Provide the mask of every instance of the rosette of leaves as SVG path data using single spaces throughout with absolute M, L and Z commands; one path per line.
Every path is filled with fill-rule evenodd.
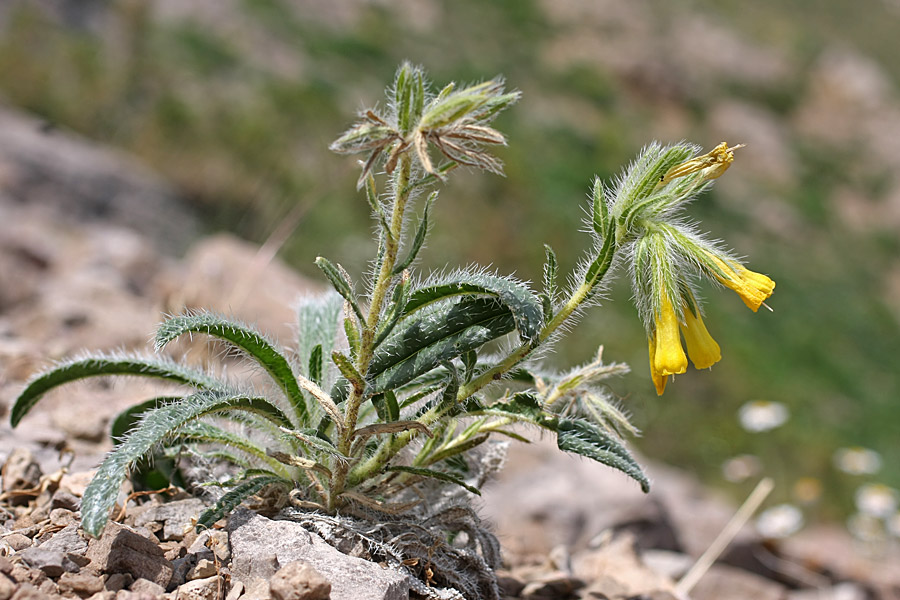
M 155 334 L 157 352 L 178 338 L 204 334 L 227 344 L 266 375 L 267 384 L 235 380 L 157 355 L 96 355 L 58 363 L 29 381 L 12 408 L 11 421 L 15 427 L 48 390 L 79 379 L 101 376 L 151 377 L 176 384 L 179 391 L 153 398 L 122 413 L 112 425 L 115 449 L 105 458 L 82 500 L 83 528 L 93 536 L 102 532 L 123 482 L 144 460 L 188 454 L 231 465 L 227 480 L 208 481 L 227 490 L 199 519 L 198 527 L 209 527 L 245 500 L 265 490 L 275 490 L 296 507 L 328 513 L 389 515 L 427 510 L 414 491 L 418 486 L 447 486 L 478 495 L 480 479 L 471 472 L 471 453 L 497 435 L 524 440 L 516 424 L 525 424 L 555 433 L 559 448 L 619 469 L 648 489 L 648 480 L 620 438 L 631 426 L 605 395 L 603 379 L 624 369 L 596 360 L 567 374 L 543 373 L 530 361 L 592 297 L 615 260 L 614 226 L 597 185 L 594 192 L 593 231 L 595 242 L 565 299 L 558 283 L 556 257 L 548 247 L 542 292 L 514 278 L 472 268 L 419 279 L 409 272 L 429 230 L 429 211 L 437 192 L 425 196 L 418 225 L 409 228 L 408 212 L 430 187 L 443 183 L 458 165 L 498 172 L 501 164 L 484 147 L 506 143 L 489 122 L 518 98 L 518 92 L 506 92 L 500 79 L 465 87 L 448 86 L 434 94 L 420 69 L 404 63 L 390 89 L 387 113 L 365 110 L 358 122 L 331 147 L 342 153 L 368 152 L 360 180 L 378 230 L 378 252 L 362 298 L 353 279 L 341 266 L 321 257 L 316 262 L 336 292 L 300 303 L 297 348 L 290 353 L 250 327 L 205 311 L 168 318 Z M 378 193 L 375 175 L 380 168 L 385 171 L 387 194 Z M 447 160 L 436 167 L 429 155 L 433 147 Z

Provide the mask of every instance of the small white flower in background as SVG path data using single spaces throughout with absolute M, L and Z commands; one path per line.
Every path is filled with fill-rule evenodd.
M 784 424 L 789 419 L 789 412 L 786 406 L 780 403 L 760 400 L 745 403 L 739 410 L 739 419 L 741 424 L 744 429 L 750 432 L 762 432 L 774 429 Z
M 795 506 L 788 504 L 782 504 L 765 510 L 756 520 L 756 529 L 764 538 L 773 539 L 785 538 L 801 529 L 804 524 L 804 518 L 800 509 Z
M 897 490 L 883 484 L 877 483 L 862 485 L 857 490 L 855 496 L 855 502 L 858 511 L 863 514 L 878 518 L 887 518 L 898 510 L 898 494 Z
M 847 527 L 851 534 L 857 539 L 864 542 L 880 542 L 884 541 L 886 534 L 882 520 L 871 515 L 859 513 L 855 513 L 848 518 L 847 523 Z
M 836 450 L 833 457 L 834 464 L 840 470 L 846 473 L 854 475 L 872 474 L 876 473 L 881 469 L 882 461 L 880 454 L 873 450 L 862 447 L 849 447 Z
M 722 469 L 723 477 L 728 481 L 734 483 L 739 483 L 751 478 L 760 474 L 762 470 L 762 466 L 759 458 L 753 455 L 746 454 L 736 456 L 725 461 L 722 465 Z

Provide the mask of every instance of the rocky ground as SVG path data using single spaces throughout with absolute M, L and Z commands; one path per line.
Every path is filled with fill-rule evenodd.
M 105 432 L 112 415 L 147 395 L 145 385 L 89 381 L 48 396 L 14 431 L 7 425 L 8 407 L 26 379 L 44 364 L 83 350 L 147 349 L 147 338 L 162 314 L 201 307 L 239 316 L 291 345 L 294 298 L 318 289 L 258 248 L 227 235 L 199 237 L 197 219 L 165 184 L 129 159 L 17 114 L 0 109 L 0 415 L 0 461 L 3 465 L 0 501 L 0 600 L 38 598 L 145 599 L 269 598 L 375 600 L 409 598 L 410 582 L 404 573 L 342 553 L 293 522 L 272 520 L 242 508 L 220 527 L 198 535 L 190 525 L 204 504 L 186 495 L 143 497 L 127 506 L 99 539 L 87 539 L 79 529 L 79 499 L 97 462 L 110 447 Z M 655 490 L 646 497 L 625 477 L 596 464 L 559 454 L 551 440 L 515 447 L 501 479 L 489 486 L 477 509 L 493 524 L 503 547 L 505 568 L 498 574 L 504 598 L 663 599 L 683 596 L 675 584 L 713 540 L 735 510 L 682 473 L 649 462 Z M 816 526 L 775 544 L 745 530 L 688 594 L 693 600 L 766 599 L 774 600 L 900 598 L 900 555 L 897 548 L 861 548 L 838 526 Z

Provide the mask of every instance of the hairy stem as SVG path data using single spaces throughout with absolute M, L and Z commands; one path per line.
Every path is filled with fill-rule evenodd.
M 601 250 L 601 259 L 594 276 L 575 289 L 567 301 L 547 324 L 543 328 L 536 340 L 521 345 L 508 354 L 501 362 L 460 388 L 457 394 L 457 402 L 463 402 L 489 384 L 500 379 L 543 343 L 573 315 L 581 304 L 587 300 L 597 285 L 601 283 L 611 267 L 615 253 L 619 248 L 610 238 Z M 350 484 L 354 485 L 376 475 L 397 453 L 414 439 L 418 432 L 413 429 L 393 436 L 383 442 L 376 453 L 358 465 L 349 475 Z M 451 407 L 445 404 L 442 408 L 434 407 L 420 416 L 418 420 L 427 427 L 442 417 L 444 412 Z
M 399 159 L 394 178 L 394 196 L 388 232 L 385 232 L 385 244 L 383 258 L 374 284 L 367 318 L 362 331 L 360 347 L 355 366 L 358 372 L 365 377 L 372 359 L 375 347 L 375 338 L 383 305 L 393 279 L 392 274 L 396 261 L 403 229 L 404 215 L 411 191 L 409 184 L 411 169 L 411 157 L 407 154 L 402 154 Z M 360 407 L 365 397 L 364 385 L 354 385 L 346 402 L 345 415 L 345 427 L 340 436 L 338 450 L 346 456 L 350 455 L 354 432 L 358 421 Z M 327 508 L 332 512 L 336 507 L 337 499 L 346 487 L 348 471 L 346 465 L 335 465 Z

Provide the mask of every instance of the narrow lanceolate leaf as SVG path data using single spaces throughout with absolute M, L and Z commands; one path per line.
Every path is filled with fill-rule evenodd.
M 323 360 L 322 347 L 320 343 L 314 347 L 310 355 L 308 363 L 308 375 L 309 379 L 318 385 L 322 386 Z
M 470 298 L 457 303 L 440 306 L 418 318 L 407 319 L 400 323 L 392 334 L 378 348 L 369 369 L 370 387 L 369 393 L 376 393 L 403 385 L 442 364 L 512 331 L 515 325 L 514 317 L 505 306 L 493 300 L 481 298 Z
M 602 244 L 597 255 L 589 266 L 585 274 L 585 283 L 594 286 L 601 281 L 611 265 L 613 257 L 615 253 L 614 230 L 614 223 L 611 219 L 606 235 L 603 238 Z
M 402 472 L 407 473 L 421 477 L 435 479 L 446 482 L 453 483 L 480 497 L 481 493 L 479 489 L 466 483 L 463 479 L 451 473 L 430 469 L 406 466 L 392 466 L 387 468 L 388 471 Z
M 352 385 L 358 389 L 364 389 L 365 385 L 363 376 L 359 373 L 348 357 L 339 352 L 332 352 L 332 360 L 337 366 L 341 373 Z
M 327 414 L 330 419 L 336 424 L 339 429 L 344 429 L 344 423 L 342 415 L 331 397 L 312 381 L 298 374 L 297 381 L 302 388 L 312 395 Z
M 178 434 L 179 428 L 204 416 L 231 411 L 248 411 L 261 416 L 281 426 L 290 427 L 290 421 L 278 408 L 263 398 L 235 395 L 213 390 L 204 390 L 182 399 L 175 403 L 162 406 L 147 413 L 141 421 L 139 426 L 132 429 L 120 446 L 108 455 L 84 493 L 82 503 L 83 527 L 91 536 L 98 536 L 106 524 L 109 514 L 130 466 L 167 439 Z
M 309 449 L 336 459 L 340 462 L 344 463 L 348 461 L 348 457 L 340 452 L 331 442 L 320 437 L 315 429 L 305 429 L 301 430 L 282 428 L 282 432 L 298 441 Z
M 609 217 L 608 210 L 608 206 L 604 197 L 604 192 L 602 182 L 598 176 L 593 181 L 592 196 L 592 203 L 593 207 L 592 214 L 592 223 L 594 231 L 597 235 L 606 235 Z
M 154 359 L 137 356 L 123 355 L 119 356 L 96 356 L 68 361 L 55 366 L 31 379 L 14 403 L 9 421 L 14 428 L 46 392 L 60 385 L 81 379 L 99 376 L 132 376 L 151 377 L 183 384 L 202 389 L 223 388 L 223 383 L 203 373 L 164 359 Z
M 230 513 L 245 500 L 258 492 L 265 487 L 271 485 L 279 485 L 285 488 L 289 488 L 293 485 L 290 481 L 276 475 L 262 475 L 245 481 L 222 496 L 214 506 L 209 508 L 200 515 L 196 527 L 198 532 L 211 527 L 218 521 Z
M 480 415 L 506 417 L 521 422 L 526 422 L 553 431 L 557 431 L 558 418 L 544 409 L 538 399 L 534 394 L 526 392 L 515 393 L 512 399 L 499 401 L 486 407 L 475 404 L 465 413 L 472 416 Z
M 555 298 L 557 291 L 558 263 L 556 255 L 552 248 L 545 243 L 545 262 L 543 268 L 543 291 L 549 297 L 551 301 Z
M 400 280 L 394 287 L 391 294 L 391 301 L 387 310 L 381 320 L 374 344 L 376 347 L 391 333 L 403 314 L 407 302 L 411 284 L 409 278 L 408 272 L 404 272 Z
M 320 256 L 315 260 L 315 264 L 319 267 L 329 280 L 337 293 L 341 295 L 350 305 L 353 309 L 357 316 L 362 321 L 366 320 L 358 304 L 350 282 L 344 270 L 338 265 L 333 264 L 327 259 Z
M 180 428 L 176 439 L 178 443 L 199 444 L 213 444 L 240 451 L 248 455 L 264 461 L 277 470 L 280 466 L 278 461 L 268 455 L 266 449 L 254 443 L 246 436 L 227 431 L 212 424 L 201 421 L 196 421 L 187 424 Z
M 393 276 L 401 273 L 411 265 L 415 259 L 425 240 L 428 228 L 429 211 L 439 192 L 436 191 L 431 193 L 425 203 L 423 216 L 417 228 L 412 245 L 406 257 L 402 260 L 398 261 L 392 272 Z
M 120 443 L 125 436 L 140 420 L 144 413 L 163 405 L 180 400 L 181 397 L 161 397 L 153 398 L 132 406 L 119 413 L 112 422 L 110 428 L 110 435 L 111 441 L 115 444 Z
M 543 325 L 543 310 L 540 300 L 523 284 L 506 278 L 485 274 L 472 274 L 462 273 L 451 277 L 441 283 L 416 290 L 412 293 L 404 311 L 404 315 L 409 315 L 422 308 L 439 301 L 458 296 L 485 296 L 494 297 L 508 309 L 514 317 L 516 327 L 523 341 L 530 341 L 537 337 Z
M 161 325 L 156 334 L 155 343 L 157 350 L 161 349 L 173 340 L 187 333 L 203 333 L 230 343 L 258 362 L 282 390 L 302 422 L 306 422 L 308 415 L 305 399 L 299 387 L 293 370 L 284 355 L 275 348 L 273 344 L 258 332 L 242 324 L 232 322 L 207 312 L 185 315 L 170 319 Z
M 603 464 L 619 470 L 637 481 L 645 493 L 649 491 L 649 481 L 639 465 L 621 442 L 609 433 L 586 421 L 563 418 L 559 420 L 557 432 L 557 441 L 559 449 L 588 457 Z
M 324 294 L 302 298 L 297 311 L 298 338 L 297 355 L 300 368 L 308 368 L 312 363 L 312 355 L 316 346 L 320 346 L 325 357 L 334 349 L 338 334 L 339 321 L 344 301 L 341 296 L 332 292 Z M 310 371 L 301 373 L 312 379 Z M 331 382 L 317 382 L 321 385 L 327 385 Z M 321 377 L 326 377 L 327 373 L 323 372 Z
M 355 438 L 364 439 L 374 435 L 399 433 L 404 431 L 415 430 L 425 434 L 428 438 L 433 437 L 432 432 L 423 424 L 417 421 L 399 421 L 390 423 L 376 423 L 357 429 L 353 434 Z

